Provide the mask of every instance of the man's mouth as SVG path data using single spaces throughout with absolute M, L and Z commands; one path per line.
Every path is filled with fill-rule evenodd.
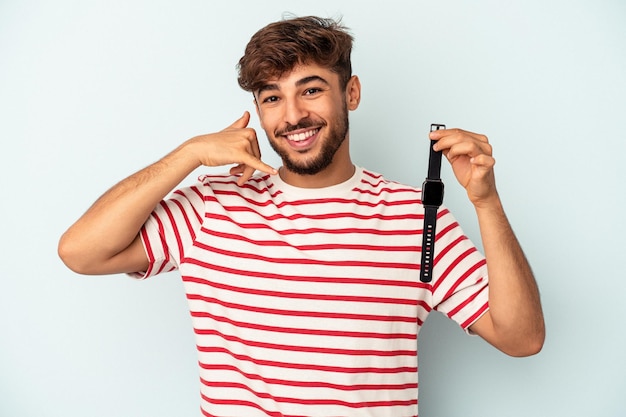
M 313 146 L 317 139 L 319 135 L 320 131 L 320 126 L 315 128 L 309 128 L 308 130 L 302 129 L 297 130 L 284 134 L 283 136 L 286 140 L 289 146 L 298 151 L 303 152 L 307 150 Z
M 286 139 L 292 142 L 303 142 L 317 134 L 318 131 L 319 133 L 319 129 L 311 129 L 313 130 L 308 130 L 304 132 L 286 134 Z

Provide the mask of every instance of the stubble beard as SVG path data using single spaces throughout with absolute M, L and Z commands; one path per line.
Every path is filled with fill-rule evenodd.
M 287 170 L 299 175 L 315 175 L 327 168 L 332 162 L 336 153 L 346 138 L 348 133 L 349 128 L 348 111 L 344 105 L 342 112 L 332 121 L 332 128 L 327 133 L 327 137 L 318 154 L 304 159 L 298 160 L 291 158 L 288 151 L 280 147 L 277 142 L 268 135 L 268 140 L 271 146 L 278 155 L 282 159 L 283 165 Z M 320 122 L 307 118 L 301 120 L 297 125 L 288 127 L 281 133 L 314 126 L 328 127 L 328 123 Z M 310 150 L 303 150 L 300 154 L 306 154 Z

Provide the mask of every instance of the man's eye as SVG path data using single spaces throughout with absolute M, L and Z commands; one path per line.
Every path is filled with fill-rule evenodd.
M 312 95 L 317 93 L 321 91 L 321 89 L 317 88 L 309 88 L 305 90 L 305 95 Z
M 274 96 L 269 96 L 262 100 L 263 103 L 270 103 L 278 101 L 278 97 Z

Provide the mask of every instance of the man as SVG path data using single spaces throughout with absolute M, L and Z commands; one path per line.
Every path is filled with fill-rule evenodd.
M 85 274 L 129 273 L 142 278 L 179 268 L 184 282 L 197 339 L 201 380 L 201 412 L 207 416 L 301 415 L 330 416 L 417 416 L 417 334 L 428 313 L 435 308 L 509 355 L 524 356 L 539 352 L 544 341 L 544 323 L 536 284 L 529 266 L 507 220 L 495 186 L 491 148 L 485 136 L 457 129 L 434 131 L 430 136 L 452 165 L 455 174 L 476 209 L 485 253 L 484 258 L 464 235 L 448 209 L 440 208 L 432 283 L 419 282 L 424 209 L 418 189 L 386 180 L 383 176 L 352 164 L 349 151 L 348 112 L 358 108 L 362 85 L 352 73 L 350 61 L 352 38 L 342 26 L 331 20 L 310 17 L 291 19 L 268 25 L 252 37 L 239 64 L 239 85 L 253 94 L 258 117 L 273 149 L 279 154 L 284 165 L 277 170 L 262 162 L 255 130 L 247 127 L 251 116 L 247 113 L 221 132 L 193 137 L 156 163 L 127 178 L 107 192 L 60 238 L 59 255 L 72 270 Z M 201 165 L 218 166 L 235 164 L 228 175 L 206 175 L 195 185 L 175 191 L 168 200 L 163 200 L 188 174 Z

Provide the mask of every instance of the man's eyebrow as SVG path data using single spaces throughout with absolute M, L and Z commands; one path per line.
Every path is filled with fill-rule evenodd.
M 257 90 L 257 96 L 266 91 L 275 91 L 279 90 L 279 88 L 277 84 L 266 84 L 262 86 Z
M 320 76 L 316 75 L 312 75 L 299 80 L 296 82 L 296 86 L 301 86 L 309 83 L 314 81 L 318 81 L 321 82 L 326 85 L 330 85 L 329 82 Z
M 330 85 L 328 81 L 322 77 L 317 75 L 312 75 L 303 78 L 297 81 L 296 81 L 295 85 L 299 87 L 315 81 L 318 81 L 326 85 Z M 277 83 L 271 83 L 261 86 L 257 91 L 257 96 L 264 92 L 269 91 L 279 91 L 280 89 Z

